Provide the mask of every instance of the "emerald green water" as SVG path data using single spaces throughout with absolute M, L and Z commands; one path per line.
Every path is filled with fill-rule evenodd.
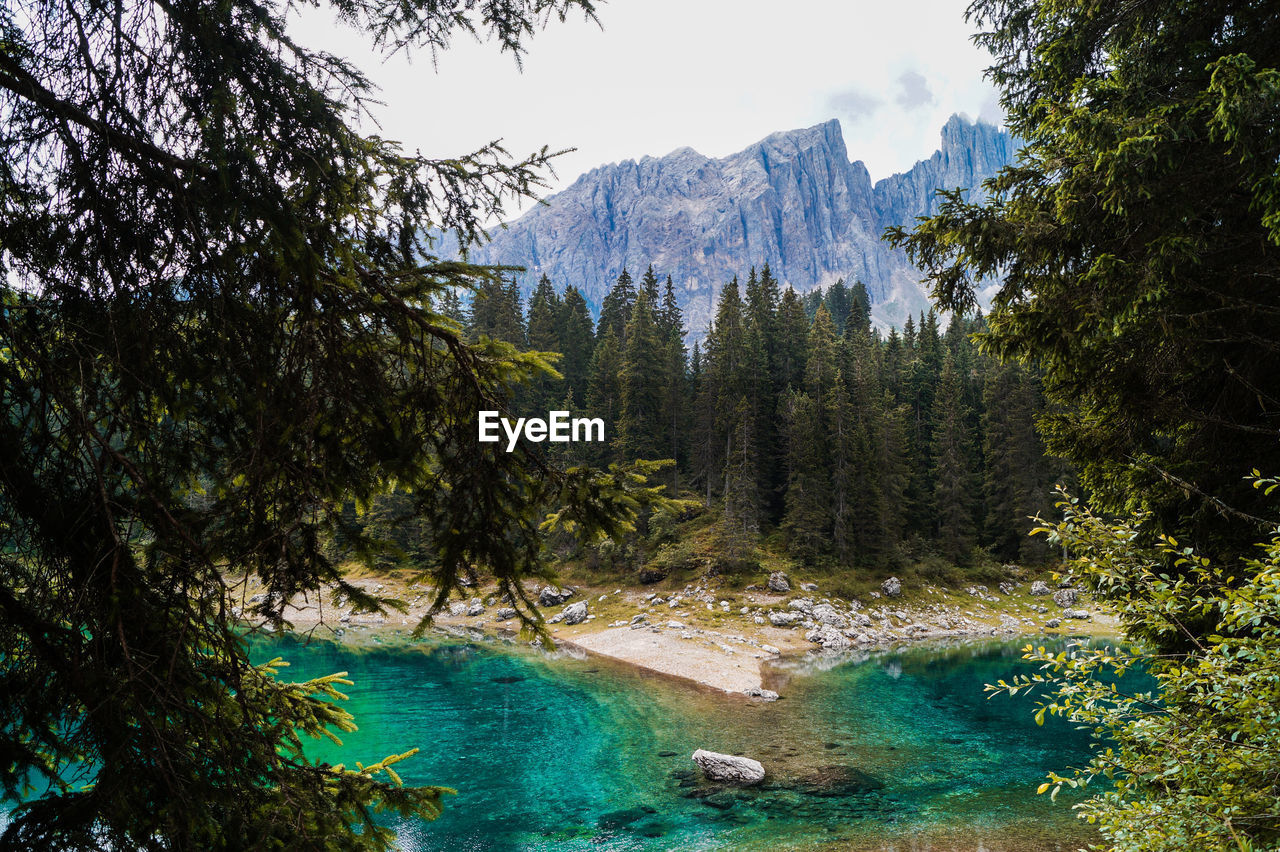
M 348 706 L 360 727 L 340 748 L 318 740 L 314 754 L 332 763 L 372 762 L 417 745 L 422 753 L 397 767 L 407 782 L 457 787 L 439 821 L 398 825 L 406 850 L 890 849 L 895 850 L 1052 850 L 1077 848 L 1093 838 L 1062 799 L 1055 805 L 1033 791 L 1047 771 L 1085 762 L 1089 737 L 1057 719 L 1036 727 L 1027 702 L 1000 697 L 987 701 L 981 686 L 1025 668 L 1016 643 L 917 649 L 836 664 L 793 664 L 770 673 L 784 699 L 770 705 L 720 694 L 592 659 L 552 658 L 513 645 L 453 642 L 358 650 L 322 641 L 305 646 L 293 638 L 257 641 L 255 660 L 281 655 L 294 664 L 283 673 L 296 680 L 345 669 L 355 683 Z M 693 771 L 690 753 L 699 748 L 753 756 L 764 764 L 769 777 L 760 788 L 716 792 Z

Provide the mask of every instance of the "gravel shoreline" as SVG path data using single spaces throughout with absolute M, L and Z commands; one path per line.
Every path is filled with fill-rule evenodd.
M 699 585 L 653 593 L 643 588 L 605 590 L 574 587 L 572 596 L 542 608 L 552 635 L 559 646 L 609 658 L 662 676 L 681 678 L 724 693 L 772 698 L 762 665 L 781 658 L 811 654 L 837 655 L 850 650 L 874 650 L 941 639 L 985 639 L 1088 634 L 1114 637 L 1118 632 L 1115 620 L 1102 610 L 1071 597 L 1070 604 L 1058 605 L 1049 597 L 1029 595 L 1028 584 L 1005 583 L 998 591 L 975 585 L 959 590 L 924 587 L 909 601 L 875 595 L 867 604 L 822 597 L 817 592 L 779 593 L 764 589 L 729 592 Z M 408 613 L 360 614 L 333 602 L 328 594 L 297 599 L 284 609 L 293 633 L 331 638 L 347 643 L 407 640 L 431 601 L 427 590 L 382 579 L 355 581 L 369 592 L 402 600 L 410 607 Z M 476 598 L 452 603 L 449 611 L 435 615 L 432 631 L 458 635 L 516 635 L 521 625 L 494 597 L 476 589 Z M 243 583 L 236 587 L 238 611 L 245 611 L 260 599 Z M 564 615 L 572 606 L 574 618 L 586 615 L 576 623 L 565 623 Z

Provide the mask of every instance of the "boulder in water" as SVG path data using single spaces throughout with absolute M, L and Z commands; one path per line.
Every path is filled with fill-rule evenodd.
M 712 752 L 699 749 L 692 754 L 692 759 L 702 770 L 707 779 L 716 782 L 744 786 L 756 785 L 765 779 L 765 771 L 761 763 L 749 758 Z

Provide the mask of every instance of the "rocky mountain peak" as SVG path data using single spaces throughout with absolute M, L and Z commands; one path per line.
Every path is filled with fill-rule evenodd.
M 839 121 L 831 120 L 806 128 L 775 133 L 728 157 L 714 159 L 685 146 L 662 156 L 605 165 L 587 172 L 565 190 L 496 233 L 491 243 L 472 253 L 477 262 L 527 266 L 526 287 L 546 273 L 558 288 L 576 285 L 595 307 L 624 267 L 637 272 L 652 263 L 656 271 L 673 276 L 691 334 L 700 337 L 712 315 L 721 284 L 766 261 L 781 282 L 803 292 L 841 279 L 859 279 L 868 287 L 879 323 L 900 324 L 907 314 L 928 307 L 916 273 L 901 254 L 879 240 L 883 229 L 935 211 L 934 192 L 941 187 L 975 187 L 1014 158 L 1014 140 L 994 126 L 955 115 L 943 126 L 941 148 L 907 172 L 873 183 L 863 163 L 850 161 Z

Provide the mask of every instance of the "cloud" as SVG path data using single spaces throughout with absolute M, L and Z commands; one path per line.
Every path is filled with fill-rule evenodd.
M 1006 117 L 1005 111 L 1000 103 L 998 93 L 993 89 L 984 100 L 979 112 L 979 120 L 987 122 L 999 126 L 1004 124 Z
M 875 113 L 882 106 L 883 101 L 874 95 L 862 91 L 856 88 L 852 88 L 847 90 L 835 93 L 828 97 L 826 106 L 828 110 L 848 120 L 851 124 L 855 124 Z
M 895 81 L 899 90 L 895 98 L 896 103 L 906 109 L 910 110 L 922 106 L 935 104 L 935 98 L 926 78 L 916 71 L 908 70 L 901 74 Z

